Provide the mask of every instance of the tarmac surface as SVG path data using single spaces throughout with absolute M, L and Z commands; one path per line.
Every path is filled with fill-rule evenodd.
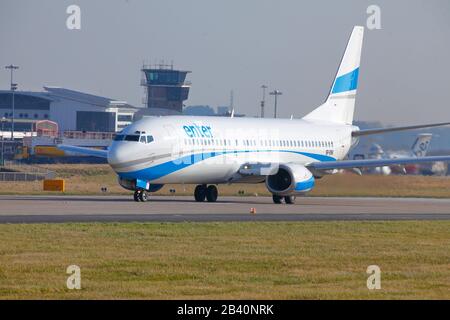
M 147 203 L 137 203 L 133 201 L 131 196 L 0 196 L 0 223 L 51 223 L 74 222 L 180 222 L 241 221 L 327 221 L 352 220 L 356 221 L 389 220 L 450 220 L 450 199 L 392 198 L 339 198 L 317 197 L 297 197 L 296 204 L 292 205 L 283 204 L 279 205 L 273 204 L 271 197 L 220 197 L 216 203 L 205 202 L 201 203 L 195 202 L 192 197 L 182 196 L 152 196 Z M 253 207 L 256 213 L 250 212 Z

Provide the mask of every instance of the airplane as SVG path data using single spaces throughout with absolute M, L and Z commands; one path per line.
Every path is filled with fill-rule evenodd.
M 426 156 L 432 137 L 432 133 L 422 133 L 418 134 L 413 144 L 409 153 L 392 152 L 388 153 L 384 152 L 383 148 L 379 144 L 375 143 L 371 146 L 368 155 L 368 159 L 394 159 L 410 157 L 422 157 Z M 381 167 L 377 167 L 367 171 L 371 173 L 376 174 L 389 175 L 394 172 L 397 173 L 401 173 L 405 174 L 409 172 L 417 172 L 417 168 L 409 166 L 408 170 L 403 166 L 385 166 Z
M 219 196 L 216 185 L 235 183 L 265 183 L 276 204 L 293 204 L 297 196 L 306 194 L 314 188 L 316 181 L 325 175 L 337 173 L 341 169 L 352 169 L 440 161 L 450 161 L 450 156 L 412 157 L 393 159 L 344 160 L 361 136 L 388 132 L 446 125 L 450 122 L 400 127 L 365 129 L 352 125 L 359 74 L 364 27 L 356 25 L 352 32 L 326 101 L 301 119 L 287 119 L 179 116 L 145 117 L 131 124 L 117 134 L 108 150 L 94 150 L 90 148 L 58 145 L 59 149 L 105 158 L 118 176 L 119 185 L 134 192 L 134 201 L 147 202 L 149 194 L 162 188 L 164 184 L 196 184 L 194 195 L 196 201 L 215 202 Z

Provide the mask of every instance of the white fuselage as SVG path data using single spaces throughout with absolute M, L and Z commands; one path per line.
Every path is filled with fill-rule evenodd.
M 281 119 L 240 118 L 180 116 L 167 116 L 163 117 L 148 117 L 134 123 L 123 130 L 112 144 L 108 153 L 108 162 L 122 179 L 138 179 L 154 184 L 179 183 L 211 184 L 226 183 L 246 180 L 238 174 L 239 168 L 248 163 L 293 163 L 305 165 L 312 162 L 341 160 L 346 156 L 352 144 L 351 132 L 355 130 L 355 126 L 313 121 Z

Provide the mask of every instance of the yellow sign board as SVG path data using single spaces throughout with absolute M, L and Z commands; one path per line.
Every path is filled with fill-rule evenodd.
M 57 191 L 64 192 L 65 190 L 65 180 L 60 179 L 57 179 L 53 180 L 44 180 L 43 183 L 43 190 L 46 191 Z

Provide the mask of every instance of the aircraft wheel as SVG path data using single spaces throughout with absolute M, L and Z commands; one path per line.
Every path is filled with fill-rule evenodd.
M 140 201 L 139 197 L 140 193 L 140 190 L 136 190 L 134 193 L 133 198 L 135 202 L 139 202 Z
M 211 185 L 207 187 L 206 192 L 206 198 L 208 202 L 216 202 L 216 201 L 218 197 L 218 191 L 216 186 L 212 185 Z
M 282 202 L 283 197 L 277 195 L 273 195 L 273 202 L 276 204 L 281 204 Z
M 142 202 L 144 202 L 148 201 L 148 195 L 146 191 L 144 190 L 142 190 L 139 195 L 139 200 Z
M 197 185 L 195 189 L 194 194 L 195 201 L 199 202 L 203 202 L 205 200 L 206 196 L 206 191 L 207 189 L 205 185 Z
M 294 196 L 285 196 L 284 199 L 286 204 L 295 204 L 296 197 Z

